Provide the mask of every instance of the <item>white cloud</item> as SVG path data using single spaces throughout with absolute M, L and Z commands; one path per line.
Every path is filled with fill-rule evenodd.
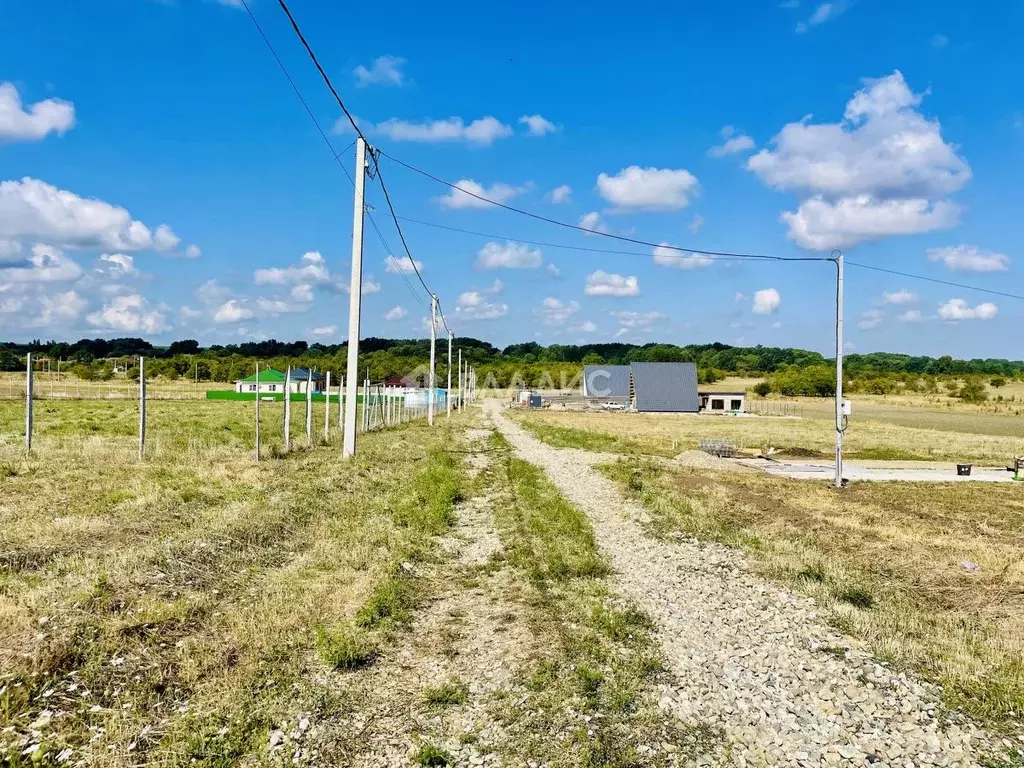
M 199 318 L 203 316 L 203 311 L 184 305 L 179 308 L 179 317 L 181 321 L 186 323 Z
M 778 291 L 774 287 L 755 291 L 752 307 L 754 313 L 764 315 L 771 314 L 778 310 L 781 304 L 781 297 Z
M 835 18 L 842 14 L 847 8 L 847 4 L 846 0 L 833 0 L 829 2 L 820 3 L 815 9 L 807 20 L 799 22 L 794 30 L 798 33 L 805 33 L 812 27 L 817 26 Z
M 0 238 L 0 264 L 10 261 L 18 260 L 22 251 L 21 243 L 15 240 L 4 239 Z
M 552 203 L 557 204 L 561 204 L 571 202 L 572 190 L 570 186 L 566 185 L 562 185 L 552 190 L 549 197 Z
M 376 125 L 372 130 L 394 141 L 403 141 L 433 143 L 446 142 L 464 142 L 480 145 L 488 145 L 499 139 L 512 135 L 513 129 L 490 115 L 473 121 L 467 125 L 460 117 L 452 117 L 445 120 L 433 120 L 417 123 L 392 118 Z
M 862 241 L 892 235 L 918 233 L 955 226 L 959 219 L 959 207 L 944 198 L 962 188 L 971 178 L 971 168 L 942 137 L 938 121 L 928 119 L 916 109 L 923 97 L 911 91 L 899 70 L 884 78 L 863 80 L 864 86 L 847 103 L 842 122 L 813 124 L 810 116 L 784 127 L 772 140 L 773 149 L 763 149 L 748 160 L 747 168 L 758 175 L 765 184 L 776 189 L 797 192 L 805 198 L 797 211 L 783 214 L 782 220 L 790 225 L 789 237 L 805 248 L 821 250 L 850 246 Z
M 25 177 L 19 181 L 13 180 L 0 182 L 0 237 L 13 239 L 28 238 L 58 247 L 130 251 L 147 249 L 164 250 L 175 247 L 179 240 L 169 227 L 161 224 L 154 232 L 141 222 L 133 219 L 127 210 L 96 199 L 86 199 L 36 179 Z
M 519 118 L 519 123 L 526 125 L 529 133 L 534 136 L 543 136 L 549 133 L 555 132 L 559 129 L 555 125 L 540 115 L 525 115 Z
M 288 285 L 298 283 L 322 283 L 330 281 L 330 274 L 324 258 L 319 252 L 313 251 L 302 255 L 298 264 L 282 268 L 274 267 L 254 270 L 254 282 L 258 285 Z
M 584 322 L 571 326 L 570 330 L 583 333 L 593 333 L 598 330 L 598 326 L 593 321 L 584 321 Z
M 751 137 L 744 134 L 736 134 L 735 129 L 731 126 L 726 126 L 721 129 L 720 134 L 724 140 L 722 144 L 713 147 L 708 150 L 708 155 L 712 157 L 723 157 L 750 151 L 757 146 Z
M 331 325 L 329 326 L 324 326 L 312 328 L 309 330 L 310 334 L 318 337 L 333 336 L 337 331 L 337 325 Z
M 672 249 L 669 243 L 663 243 L 653 248 L 653 257 L 654 263 L 664 266 L 687 270 L 705 268 L 711 266 L 713 262 L 711 258 L 699 253 L 686 253 Z
M 490 301 L 486 292 L 468 291 L 460 294 L 456 303 L 456 315 L 468 320 L 487 320 L 498 319 L 508 314 L 508 304 Z
M 900 289 L 899 291 L 891 292 L 883 292 L 882 300 L 884 304 L 900 305 L 912 303 L 916 302 L 918 298 L 916 294 L 906 289 Z
M 987 320 L 994 318 L 999 311 L 995 304 L 988 302 L 971 307 L 962 299 L 953 298 L 939 307 L 938 314 L 941 319 L 949 321 L 972 320 L 976 319 Z
M 608 229 L 601 217 L 600 213 L 593 211 L 585 214 L 579 219 L 578 226 L 582 228 L 591 231 L 584 234 L 603 233 L 607 233 Z
M 111 278 L 117 278 L 134 276 L 139 274 L 139 270 L 134 265 L 134 259 L 131 255 L 116 253 L 105 253 L 100 255 L 99 260 L 100 264 L 97 271 Z
M 690 196 L 699 193 L 698 179 L 686 170 L 659 169 L 650 167 L 629 166 L 613 176 L 603 173 L 598 176 L 597 187 L 599 194 L 619 211 L 638 210 L 648 210 L 663 211 L 680 209 L 689 205 Z
M 422 261 L 410 259 L 408 256 L 396 257 L 390 255 L 384 260 L 386 272 L 394 274 L 412 274 L 417 271 L 423 272 L 423 265 Z
M 226 300 L 230 293 L 227 287 L 222 284 L 215 279 L 209 279 L 197 288 L 195 292 L 195 296 L 200 302 L 208 307 L 212 307 L 220 304 Z
M 546 325 L 560 326 L 566 323 L 579 311 L 580 307 L 579 303 L 575 301 L 565 303 L 554 297 L 548 297 L 543 300 L 541 305 L 534 313 L 542 323 Z
M 637 296 L 640 292 L 637 276 L 624 276 L 612 273 L 607 273 L 601 270 L 597 270 L 586 277 L 585 294 L 591 296 L 628 297 Z
M 739 303 L 743 301 L 746 297 L 745 293 L 739 292 L 734 293 L 734 303 Z
M 688 226 L 688 231 L 692 234 L 696 234 L 703 226 L 705 222 L 705 218 L 699 214 L 694 214 L 693 218 Z
M 918 310 L 909 310 L 897 316 L 897 321 L 904 323 L 914 323 L 922 321 L 922 313 Z
M 273 299 L 262 297 L 256 298 L 256 305 L 260 311 L 275 316 L 282 314 L 308 312 L 311 308 L 311 304 L 304 302 L 290 302 L 280 299 Z
M 927 250 L 928 258 L 932 261 L 941 262 L 949 269 L 961 271 L 982 272 L 980 273 L 1008 271 L 1010 264 L 1009 257 L 1000 253 L 984 250 L 972 245 L 962 244 L 954 247 L 932 248 Z
M 359 65 L 355 68 L 353 73 L 356 79 L 356 87 L 365 87 L 370 85 L 401 86 L 406 83 L 405 75 L 402 71 L 402 66 L 407 62 L 404 58 L 388 55 L 384 55 L 374 59 L 370 67 Z
M 314 298 L 312 287 L 310 284 L 304 283 L 300 283 L 293 286 L 290 292 L 290 295 L 293 300 L 303 302 L 312 302 Z
M 536 268 L 542 265 L 542 255 L 539 248 L 531 248 L 525 244 L 508 241 L 503 245 L 495 242 L 489 242 L 479 250 L 475 265 L 479 269 L 499 269 L 503 268 L 512 269 Z
M 858 323 L 858 328 L 865 330 L 875 329 L 881 325 L 885 318 L 885 312 L 879 309 L 870 309 L 863 312 Z
M 817 197 L 804 201 L 796 212 L 784 212 L 779 218 L 789 226 L 788 237 L 802 247 L 820 251 L 850 247 L 858 243 L 889 236 L 916 234 L 955 227 L 960 222 L 960 207 L 949 201 L 930 202 L 926 199 L 900 199 L 882 200 L 866 195 L 840 199 L 833 203 Z
M 545 268 L 552 277 L 557 278 L 561 276 L 561 271 L 556 265 L 552 263 L 548 263 Z
M 58 249 L 37 243 L 31 250 L 30 255 L 20 262 L 0 267 L 0 283 L 31 283 L 64 282 L 76 280 L 82 273 L 81 267 L 74 261 L 66 256 Z
M 619 325 L 618 329 L 615 334 L 616 339 L 631 333 L 638 333 L 648 330 L 653 326 L 667 320 L 667 315 L 657 311 L 650 311 L 643 313 L 628 311 L 620 311 L 610 313 Z
M 40 297 L 40 313 L 38 322 L 40 326 L 48 327 L 77 320 L 87 306 L 87 301 L 74 290 L 70 290 L 50 296 L 44 295 Z
M 201 250 L 198 246 L 194 244 L 190 244 L 185 250 L 183 254 L 183 258 L 192 259 L 199 258 L 201 255 Z
M 23 107 L 20 96 L 15 86 L 9 82 L 0 83 L 0 141 L 34 141 L 42 139 L 52 132 L 63 135 L 75 125 L 75 110 L 73 103 L 57 99 L 49 99 L 32 104 L 27 110 Z
M 224 324 L 231 323 L 235 323 L 252 318 L 255 314 L 251 309 L 243 305 L 242 301 L 237 299 L 230 299 L 217 308 L 213 316 L 214 322 Z
M 396 305 L 383 314 L 384 320 L 392 321 L 399 320 L 403 318 L 407 315 L 407 311 L 402 305 Z
M 107 330 L 132 333 L 158 334 L 172 329 L 163 313 L 156 310 L 149 310 L 147 303 L 139 293 L 114 297 L 103 308 L 86 316 L 86 320 L 91 326 Z
M 437 198 L 442 208 L 450 210 L 473 208 L 487 208 L 492 207 L 490 201 L 504 203 L 530 189 L 530 184 L 518 187 L 514 187 L 499 182 L 486 187 L 470 179 L 463 179 L 456 182 L 455 187 L 447 194 Z M 478 199 L 482 197 L 487 200 Z

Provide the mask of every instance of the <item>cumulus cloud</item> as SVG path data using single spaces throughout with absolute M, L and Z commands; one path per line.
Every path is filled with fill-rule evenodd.
M 685 169 L 663 169 L 629 166 L 613 176 L 603 173 L 598 176 L 597 187 L 599 194 L 618 211 L 643 210 L 663 211 L 680 209 L 689 205 L 690 197 L 699 192 L 698 179 Z
M 489 145 L 495 141 L 512 135 L 513 129 L 492 116 L 486 116 L 466 124 L 461 117 L 452 117 L 442 120 L 429 120 L 417 123 L 394 118 L 389 119 L 369 128 L 374 132 L 379 133 L 394 141 L 403 141 L 429 143 L 454 142 L 462 142 L 484 146 Z
M 566 185 L 562 185 L 552 190 L 549 197 L 552 203 L 557 204 L 561 204 L 571 202 L 572 190 L 570 186 Z
M 19 262 L 0 267 L 0 283 L 41 283 L 74 281 L 82 275 L 82 269 L 76 262 L 64 255 L 61 250 L 45 245 L 37 244 L 32 247 L 29 255 Z
M 39 297 L 40 311 L 37 324 L 42 327 L 52 327 L 58 325 L 70 323 L 77 320 L 85 309 L 88 303 L 85 299 L 74 290 L 70 290 L 52 295 L 43 295 Z
M 583 322 L 570 326 L 570 330 L 582 333 L 593 333 L 598 330 L 598 326 L 593 321 L 583 321 Z
M 672 249 L 669 243 L 663 243 L 653 249 L 653 257 L 654 263 L 664 266 L 687 270 L 706 268 L 712 265 L 713 260 L 707 256 L 699 253 L 687 253 Z
M 140 221 L 133 219 L 127 210 L 96 199 L 86 199 L 37 179 L 25 178 L 0 182 L 0 239 L 30 239 L 58 247 L 119 251 L 152 250 L 164 251 L 173 249 L 180 241 L 169 227 L 160 224 L 154 231 Z
M 414 274 L 416 271 L 423 272 L 423 262 L 418 260 L 414 260 L 407 256 L 397 257 L 390 255 L 384 260 L 386 273 L 399 274 Z
M 201 250 L 198 246 L 194 244 L 190 244 L 185 250 L 182 254 L 184 258 L 191 259 L 199 258 L 201 255 Z
M 615 334 L 616 339 L 634 333 L 638 333 L 649 330 L 650 328 L 667 320 L 667 315 L 657 311 L 650 311 L 642 313 L 630 311 L 611 312 L 619 327 Z
M 881 325 L 885 318 L 885 312 L 879 309 L 870 309 L 863 312 L 858 323 L 858 328 L 865 330 L 875 329 Z
M 86 321 L 93 327 L 111 331 L 134 333 L 158 334 L 171 329 L 164 314 L 157 310 L 150 309 L 144 298 L 139 293 L 114 297 L 99 310 L 86 316 Z
M 918 310 L 909 310 L 897 316 L 897 321 L 904 323 L 914 323 L 922 321 L 922 313 Z
M 549 262 L 546 266 L 545 269 L 552 277 L 557 278 L 561 276 L 561 270 L 554 264 Z
M 312 328 L 309 331 L 311 335 L 320 337 L 333 336 L 337 331 L 337 325 L 330 325 L 328 326 L 323 326 Z
M 553 297 L 546 297 L 540 307 L 534 311 L 540 322 L 546 325 L 559 326 L 566 324 L 580 309 L 579 303 L 575 301 L 563 302 Z
M 625 276 L 613 273 L 607 273 L 601 270 L 597 270 L 586 277 L 585 294 L 592 296 L 619 297 L 631 297 L 639 295 L 640 291 L 637 276 Z
M 507 241 L 505 244 L 490 242 L 483 246 L 478 253 L 475 265 L 477 269 L 519 269 L 540 267 L 542 263 L 542 255 L 540 249 L 527 246 L 526 244 Z
M 593 211 L 585 214 L 579 219 L 578 226 L 582 228 L 591 231 L 584 234 L 603 233 L 607 233 L 608 229 L 599 212 Z
M 100 255 L 97 270 L 102 275 L 115 279 L 135 276 L 139 274 L 139 270 L 134 266 L 134 258 L 128 254 L 112 253 L 105 253 Z
M 964 299 L 953 298 L 939 307 L 938 314 L 941 319 L 949 321 L 974 320 L 988 320 L 994 318 L 998 312 L 997 306 L 990 302 L 982 303 L 971 308 Z
M 273 299 L 262 297 L 256 298 L 256 305 L 261 312 L 275 316 L 282 314 L 297 313 L 303 313 L 311 310 L 311 305 L 303 300 L 297 302 L 280 299 Z
M 755 314 L 769 315 L 777 311 L 781 304 L 781 296 L 777 289 L 773 288 L 768 288 L 754 292 L 752 309 Z
M 366 87 L 371 85 L 394 86 L 402 86 L 407 82 L 401 67 L 407 62 L 404 58 L 388 55 L 384 55 L 374 59 L 370 66 L 358 65 L 353 71 L 357 87 Z
M 75 110 L 73 103 L 57 99 L 48 99 L 34 103 L 26 109 L 23 105 L 17 89 L 11 82 L 0 83 L 0 141 L 36 141 L 44 138 L 52 132 L 62 136 L 75 125 Z
M 397 305 L 386 311 L 383 316 L 385 320 L 394 321 L 404 318 L 407 314 L 407 310 L 401 305 Z
M 543 136 L 549 133 L 556 132 L 559 128 L 539 114 L 535 115 L 525 115 L 519 118 L 519 123 L 527 126 L 529 134 L 535 136 Z
M 912 303 L 916 302 L 918 298 L 916 294 L 906 289 L 900 289 L 899 291 L 891 292 L 883 292 L 882 300 L 884 304 L 900 305 Z
M 527 184 L 519 187 L 515 187 L 499 182 L 487 187 L 470 179 L 462 179 L 455 183 L 455 187 L 447 194 L 437 198 L 442 208 L 450 210 L 473 208 L 487 208 L 491 207 L 490 201 L 504 203 L 529 190 L 531 185 Z
M 319 252 L 312 251 L 303 254 L 297 264 L 282 268 L 277 267 L 258 269 L 254 271 L 254 282 L 258 285 L 287 285 L 299 283 L 322 283 L 330 280 L 330 274 L 324 258 Z
M 962 244 L 954 247 L 932 248 L 927 251 L 928 257 L 931 261 L 943 263 L 946 267 L 953 270 L 985 273 L 1007 271 L 1010 265 L 1010 258 L 1004 254 L 985 250 L 973 245 Z
M 221 324 L 226 324 L 235 323 L 252 318 L 255 314 L 251 309 L 244 305 L 243 300 L 237 299 L 229 299 L 216 309 L 213 315 L 214 322 Z
M 847 103 L 842 122 L 813 124 L 810 117 L 787 125 L 771 140 L 772 149 L 763 149 L 748 160 L 746 167 L 772 188 L 799 193 L 804 199 L 797 211 L 784 213 L 781 219 L 789 225 L 789 237 L 805 248 L 817 250 L 846 247 L 865 241 L 891 235 L 919 233 L 952 227 L 959 222 L 959 206 L 944 198 L 962 188 L 971 178 L 971 168 L 942 137 L 939 121 L 927 119 L 917 108 L 924 97 L 911 91 L 899 70 L 881 79 L 864 79 L 864 86 Z
M 737 134 L 735 130 L 732 126 L 726 126 L 721 129 L 720 134 L 723 140 L 722 144 L 714 146 L 708 150 L 708 155 L 712 157 L 722 157 L 747 152 L 754 149 L 756 145 L 754 141 L 750 136 L 743 134 Z
M 487 292 L 473 291 L 468 291 L 460 294 L 456 303 L 456 315 L 468 320 L 489 320 L 498 319 L 507 315 L 509 307 L 504 303 L 492 301 Z

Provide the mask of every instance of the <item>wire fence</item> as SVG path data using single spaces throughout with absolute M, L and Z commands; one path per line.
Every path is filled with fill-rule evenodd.
M 747 412 L 757 415 L 766 416 L 803 417 L 804 413 L 804 408 L 803 404 L 795 401 L 771 399 L 752 399 L 748 398 L 746 404 Z

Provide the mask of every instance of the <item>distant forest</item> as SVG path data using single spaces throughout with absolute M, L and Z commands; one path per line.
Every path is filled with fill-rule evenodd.
M 578 379 L 583 364 L 626 364 L 630 362 L 696 362 L 702 383 L 731 375 L 768 377 L 772 390 L 787 394 L 825 394 L 834 389 L 834 360 L 812 351 L 775 347 L 736 347 L 719 343 L 681 346 L 658 343 L 639 345 L 619 343 L 544 346 L 534 342 L 516 344 L 500 349 L 487 342 L 468 337 L 456 337 L 453 348 L 462 351 L 463 361 L 476 367 L 481 385 L 558 386 Z M 201 381 L 231 381 L 252 374 L 256 362 L 282 369 L 289 365 L 310 367 L 337 376 L 344 373 L 347 345 L 309 344 L 304 341 L 283 342 L 275 340 L 203 347 L 195 340 L 176 341 L 167 346 L 156 346 L 141 338 L 84 339 L 71 343 L 36 340 L 28 344 L 0 343 L 0 371 L 22 371 L 26 352 L 49 358 L 52 370 L 61 359 L 63 370 L 88 379 L 108 379 L 114 375 L 114 362 L 145 355 L 148 376 L 197 378 Z M 980 377 L 1024 378 L 1024 362 L 1001 359 L 958 360 L 946 355 L 938 358 L 888 353 L 847 354 L 844 369 L 853 387 L 884 393 L 898 386 L 931 389 L 936 379 Z M 429 358 L 429 339 L 386 339 L 370 337 L 360 342 L 360 370 L 368 370 L 373 381 L 417 373 L 422 376 Z M 446 377 L 447 340 L 439 339 L 437 347 L 437 373 Z

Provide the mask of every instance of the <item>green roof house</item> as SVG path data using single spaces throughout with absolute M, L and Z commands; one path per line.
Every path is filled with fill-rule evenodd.
M 285 391 L 286 374 L 274 369 L 268 369 L 259 371 L 258 382 L 255 374 L 236 381 L 235 384 L 237 393 L 250 393 L 255 394 L 274 393 L 279 394 Z

